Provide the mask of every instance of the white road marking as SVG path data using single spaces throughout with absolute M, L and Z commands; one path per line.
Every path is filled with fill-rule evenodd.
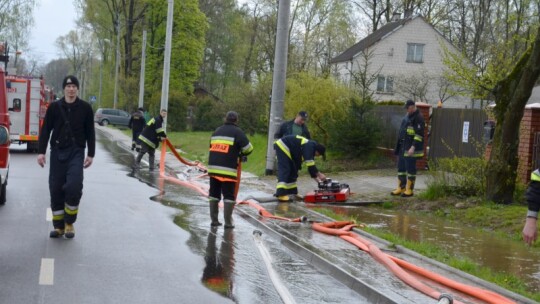
M 39 285 L 53 285 L 54 283 L 54 259 L 46 258 L 42 258 L 41 263 L 39 281 Z
M 52 220 L 52 211 L 50 207 L 48 209 L 47 207 L 46 214 L 46 221 L 51 222 Z

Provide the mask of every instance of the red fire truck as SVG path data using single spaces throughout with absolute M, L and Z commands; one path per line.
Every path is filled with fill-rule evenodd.
M 10 131 L 10 138 L 11 142 L 20 144 L 27 143 L 27 152 L 32 152 L 37 151 L 38 145 L 38 138 L 40 129 L 47 105 L 45 87 L 43 78 L 24 76 L 6 75 L 7 101 L 11 124 Z
M 9 131 L 10 127 L 10 117 L 7 108 L 7 103 L 5 75 L 4 69 L 0 65 L 0 205 L 5 204 L 6 200 L 6 193 L 10 159 L 10 155 L 9 151 L 10 143 Z M 7 62 L 7 53 L 5 50 L 4 45 L 0 45 L 0 62 Z

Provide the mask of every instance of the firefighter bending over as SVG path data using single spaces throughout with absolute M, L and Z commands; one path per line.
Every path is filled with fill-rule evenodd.
M 208 174 L 210 178 L 209 201 L 211 222 L 211 226 L 220 226 L 221 224 L 218 219 L 219 211 L 218 204 L 223 195 L 225 228 L 235 228 L 232 219 L 232 214 L 236 201 L 238 177 L 237 172 L 239 158 L 245 160 L 245 156 L 249 155 L 254 149 L 244 132 L 237 126 L 238 120 L 238 114 L 232 110 L 226 113 L 224 124 L 216 129 L 211 136 L 210 143 L 208 167 Z
M 407 100 L 405 107 L 407 113 L 403 119 L 399 130 L 397 144 L 394 152 L 398 157 L 398 187 L 390 193 L 393 195 L 400 195 L 403 197 L 408 197 L 413 196 L 413 191 L 416 178 L 416 159 L 424 156 L 424 151 L 423 147 L 424 141 L 424 130 L 425 124 L 424 119 L 412 100 Z
M 290 201 L 289 195 L 297 195 L 298 191 L 297 184 L 298 172 L 301 168 L 302 162 L 307 166 L 310 176 L 318 182 L 326 180 L 325 175 L 318 171 L 314 161 L 315 156 L 321 156 L 325 157 L 325 147 L 313 140 L 300 136 L 289 135 L 277 140 L 274 144 L 274 148 L 276 152 L 278 167 L 278 181 L 275 194 L 280 202 L 286 202 Z

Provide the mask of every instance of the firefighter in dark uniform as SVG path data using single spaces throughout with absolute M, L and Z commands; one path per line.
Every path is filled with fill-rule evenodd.
M 526 198 L 528 205 L 528 209 L 526 217 L 526 221 L 522 233 L 524 241 L 529 245 L 531 245 L 537 240 L 538 234 L 538 228 L 537 224 L 538 220 L 538 214 L 540 210 L 540 169 L 537 169 L 532 172 L 531 176 L 531 180 L 528 186 L 526 193 Z
M 141 144 L 141 149 L 136 158 L 136 165 L 139 166 L 143 156 L 147 153 L 149 154 L 149 170 L 153 170 L 155 165 L 154 163 L 155 157 L 155 151 L 159 144 L 162 139 L 167 137 L 163 125 L 164 119 L 167 115 L 167 111 L 164 109 L 162 109 L 159 115 L 149 120 L 145 127 L 141 133 L 138 138 Z
M 322 181 L 326 180 L 325 175 L 318 171 L 314 160 L 315 156 L 325 156 L 325 147 L 317 142 L 298 135 L 289 135 L 277 140 L 274 144 L 274 148 L 276 152 L 278 167 L 278 181 L 275 194 L 280 202 L 286 202 L 290 201 L 289 195 L 294 195 L 298 194 L 298 190 L 296 182 L 298 177 L 298 172 L 301 168 L 302 162 L 306 164 L 310 176 L 318 181 Z
M 132 113 L 128 126 L 132 131 L 132 142 L 131 151 L 136 150 L 137 152 L 141 152 L 140 151 L 141 146 L 139 141 L 138 138 L 144 128 L 146 124 L 146 121 L 144 117 L 144 109 L 141 107 L 136 111 Z
M 79 202 L 82 196 L 83 184 L 83 169 L 91 166 L 95 153 L 95 134 L 93 112 L 90 104 L 78 97 L 79 82 L 75 76 L 67 76 L 62 82 L 65 96 L 59 100 L 51 103 L 46 112 L 38 141 L 38 155 L 37 162 L 43 168 L 47 160 L 45 156 L 50 136 L 50 159 L 49 186 L 54 230 L 50 232 L 50 237 L 55 238 L 65 235 L 66 238 L 73 238 L 75 234 L 73 223 L 77 220 Z M 85 159 L 85 150 L 88 146 L 88 151 Z
M 243 131 L 237 126 L 238 120 L 238 114 L 233 111 L 226 112 L 225 122 L 222 126 L 218 127 L 212 135 L 210 141 L 208 168 L 208 173 L 210 177 L 209 202 L 210 210 L 211 226 L 218 226 L 222 224 L 218 221 L 219 210 L 218 204 L 223 195 L 225 228 L 234 228 L 232 217 L 232 213 L 235 205 L 236 197 L 236 186 L 239 181 L 237 177 L 238 160 L 243 158 L 251 153 L 254 148 Z
M 399 130 L 397 144 L 394 152 L 398 157 L 398 187 L 390 193 L 393 195 L 400 195 L 403 197 L 409 197 L 413 195 L 414 186 L 416 178 L 416 160 L 424 156 L 424 134 L 425 122 L 423 117 L 412 100 L 407 100 L 405 107 L 407 113 L 403 119 Z

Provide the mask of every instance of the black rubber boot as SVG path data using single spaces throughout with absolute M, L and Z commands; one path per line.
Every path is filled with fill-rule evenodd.
M 225 200 L 224 203 L 224 219 L 225 223 L 224 227 L 227 228 L 233 228 L 235 227 L 233 222 L 232 215 L 234 209 L 235 203 L 234 201 L 229 200 Z
M 219 200 L 211 197 L 209 200 L 210 215 L 211 221 L 211 226 L 216 227 L 216 226 L 220 226 L 223 224 L 218 220 L 219 210 Z
M 149 154 L 149 170 L 152 171 L 154 170 L 155 166 L 155 155 Z

